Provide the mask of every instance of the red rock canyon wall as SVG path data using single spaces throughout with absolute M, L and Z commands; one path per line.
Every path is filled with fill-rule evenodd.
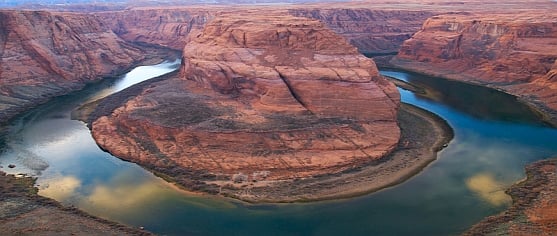
M 469 13 L 440 15 L 427 20 L 420 31 L 404 43 L 398 55 L 392 62 L 401 67 L 442 77 L 470 82 L 496 88 L 521 97 L 535 104 L 540 104 L 553 110 L 557 110 L 556 62 L 557 56 L 557 14 L 550 12 L 529 12 L 531 13 L 475 15 Z
M 0 11 L 0 66 L 0 121 L 4 121 L 27 108 L 52 97 L 63 94 L 80 88 L 87 82 L 98 80 L 103 76 L 118 73 L 144 57 L 142 50 L 132 46 L 119 38 L 96 17 L 82 14 L 58 13 L 35 11 Z

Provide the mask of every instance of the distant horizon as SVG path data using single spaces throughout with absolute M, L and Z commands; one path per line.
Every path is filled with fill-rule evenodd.
M 326 1 L 314 0 L 192 0 L 184 2 L 173 0 L 139 1 L 121 0 L 0 0 L 0 8 L 19 8 L 27 6 L 61 6 L 84 5 L 107 4 L 111 5 L 140 4 L 150 5 L 167 4 L 173 4 L 177 3 L 185 5 L 194 4 L 250 4 L 273 3 L 300 3 L 323 2 L 336 2 L 347 1 L 345 0 L 330 0 Z

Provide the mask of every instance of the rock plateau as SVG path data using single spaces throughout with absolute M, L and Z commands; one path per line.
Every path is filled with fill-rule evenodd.
M 143 90 L 139 96 L 125 101 L 116 109 L 107 112 L 93 123 L 92 132 L 99 145 L 117 156 L 140 164 L 161 173 L 191 189 L 217 193 L 224 188 L 244 189 L 247 184 L 270 185 L 277 181 L 287 181 L 343 172 L 380 159 L 392 151 L 398 142 L 400 134 L 396 119 L 399 95 L 394 85 L 380 76 L 373 61 L 359 54 L 357 49 L 316 20 L 285 15 L 264 15 L 247 13 L 218 16 L 206 25 L 203 30 L 190 34 L 190 40 L 184 48 L 183 64 L 179 76 L 154 84 Z M 241 193 L 233 193 L 234 197 L 242 198 Z

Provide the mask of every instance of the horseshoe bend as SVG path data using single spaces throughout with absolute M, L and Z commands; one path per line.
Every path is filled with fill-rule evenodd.
M 89 225 L 85 232 L 119 232 L 123 234 L 148 234 L 144 229 L 160 234 L 225 234 L 224 224 L 235 224 L 236 233 L 249 235 L 262 228 L 277 234 L 341 234 L 457 234 L 472 226 L 466 234 L 555 234 L 555 158 L 543 160 L 557 155 L 557 86 L 557 24 L 556 1 L 545 0 L 500 2 L 496 1 L 366 1 L 330 3 L 235 5 L 239 1 L 217 1 L 227 5 L 211 5 L 201 0 L 204 5 L 167 1 L 86 5 L 29 5 L 23 9 L 0 10 L 0 182 L 4 182 L 0 198 L 0 228 L 0 232 L 54 232 L 66 226 L 47 216 L 50 211 Z M 116 77 L 137 66 L 149 64 L 149 71 L 163 68 L 165 74 L 117 91 L 105 92 L 104 88 L 126 79 Z M 308 204 L 249 204 L 322 201 L 343 198 L 349 199 Z M 87 213 L 134 227 L 135 229 L 90 217 Z M 262 211 L 272 217 L 263 221 L 256 219 Z M 83 226 L 67 228 L 65 232 L 81 232 Z M 61 206 L 36 195 L 37 189 L 40 195 L 55 199 Z M 219 214 L 219 224 L 213 223 L 215 214 Z M 353 198 L 383 189 L 380 193 Z M 234 209 L 219 209 L 230 203 Z M 137 218 L 150 223 L 139 225 Z
M 366 189 L 359 184 L 357 189 L 335 193 L 310 185 L 325 181 L 333 181 L 332 175 L 347 172 L 382 160 L 396 148 L 400 138 L 400 130 L 396 120 L 399 106 L 399 95 L 394 85 L 380 75 L 373 61 L 358 53 L 357 49 L 316 20 L 284 15 L 235 14 L 216 17 L 201 30 L 192 32 L 183 52 L 182 66 L 180 72 L 141 91 L 138 96 L 124 102 L 108 115 L 98 117 L 92 124 L 92 134 L 102 148 L 119 157 L 145 166 L 190 189 L 219 194 L 250 201 L 292 201 L 318 199 L 349 195 L 381 187 L 372 184 Z

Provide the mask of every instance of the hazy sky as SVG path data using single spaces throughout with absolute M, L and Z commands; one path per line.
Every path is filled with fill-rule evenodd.
M 59 4 L 71 4 L 94 3 L 127 3 L 125 2 L 136 3 L 140 1 L 126 0 L 0 0 L 0 7 L 18 6 L 30 4 L 52 5 Z M 184 1 L 168 0 L 148 1 L 146 0 L 141 2 L 152 3 L 157 3 L 180 2 L 185 4 L 192 3 L 282 3 L 311 2 L 321 2 L 318 0 L 192 0 Z

